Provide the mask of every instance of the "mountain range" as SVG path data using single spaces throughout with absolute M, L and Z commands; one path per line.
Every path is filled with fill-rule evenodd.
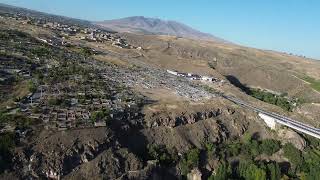
M 228 42 L 220 38 L 207 33 L 201 32 L 193 28 L 181 23 L 174 21 L 167 20 L 163 20 L 156 18 L 149 18 L 142 16 L 132 16 L 134 17 L 129 17 L 118 19 L 111 20 L 107 20 L 100 22 L 95 22 L 95 24 L 118 32 L 126 32 L 140 34 L 166 35 L 170 35 L 180 37 L 188 38 L 192 39 L 203 40 L 223 42 Z

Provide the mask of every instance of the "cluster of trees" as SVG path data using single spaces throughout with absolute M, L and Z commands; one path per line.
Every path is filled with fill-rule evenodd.
M 212 180 L 239 179 L 260 180 L 264 180 L 268 179 L 272 180 L 285 179 L 320 179 L 320 141 L 314 138 L 307 136 L 308 147 L 302 152 L 290 143 L 282 145 L 279 141 L 272 139 L 255 140 L 251 134 L 246 133 L 241 140 L 233 140 L 217 144 L 207 142 L 203 144 L 203 149 L 193 148 L 184 154 L 179 156 L 177 151 L 168 149 L 164 146 L 152 145 L 148 145 L 147 149 L 148 159 L 153 159 L 158 161 L 161 167 L 179 167 L 181 174 L 184 178 L 192 169 L 197 168 L 203 171 L 205 163 L 213 159 L 219 160 L 218 166 L 214 169 L 214 173 L 210 174 L 206 174 L 206 171 L 203 172 L 203 177 Z M 289 164 L 285 163 L 283 164 L 273 161 L 269 161 L 259 160 L 259 155 L 270 156 L 281 150 L 282 149 L 284 157 L 289 160 Z
M 87 57 L 91 56 L 95 54 L 93 50 L 91 48 L 87 47 L 81 47 L 80 52 L 83 56 Z
M 4 41 L 8 41 L 12 39 L 26 38 L 29 37 L 30 39 L 30 35 L 24 32 L 16 30 L 8 29 L 1 29 L 0 35 L 0 39 Z
M 70 80 L 70 77 L 73 77 L 77 75 L 80 76 L 82 81 L 87 83 L 91 81 L 89 80 L 92 80 L 90 75 L 93 71 L 93 70 L 82 66 L 78 63 L 71 61 L 69 62 L 65 62 L 61 64 L 61 66 L 50 69 L 48 75 L 45 79 L 46 82 L 50 84 L 53 84 Z
M 174 150 L 173 149 L 169 150 L 163 145 L 158 145 L 150 144 L 147 146 L 148 154 L 148 159 L 152 159 L 156 160 L 161 164 L 159 165 L 166 166 L 170 166 L 175 164 L 178 160 L 177 152 Z
M 201 169 L 200 158 L 205 157 L 209 159 L 220 159 L 221 161 L 214 174 L 208 177 L 211 180 L 221 180 L 230 178 L 239 179 L 254 179 L 258 180 L 265 179 L 270 179 L 275 180 L 282 177 L 280 166 L 275 162 L 258 162 L 254 161 L 255 157 L 261 154 L 271 155 L 280 150 L 281 147 L 280 142 L 272 139 L 268 139 L 259 141 L 248 138 L 245 142 L 235 141 L 227 143 L 218 144 L 208 143 L 204 143 L 204 149 L 199 149 L 195 148 L 191 149 L 179 158 L 176 151 L 167 150 L 165 146 L 160 146 L 148 145 L 148 151 L 149 159 L 157 159 L 161 166 L 168 167 L 177 164 L 180 169 L 183 176 L 186 176 L 192 169 L 197 168 Z M 238 157 L 241 159 L 238 164 L 230 165 L 227 160 L 232 157 Z
M 0 125 L 2 125 L 8 123 L 13 124 L 18 129 L 25 129 L 29 128 L 35 123 L 34 120 L 31 119 L 25 116 L 18 113 L 19 114 L 9 114 L 5 112 L 0 112 Z
M 188 172 L 194 168 L 198 167 L 199 166 L 200 156 L 200 150 L 196 148 L 189 150 L 180 160 L 180 166 L 182 174 L 183 175 L 187 175 Z
M 28 90 L 33 93 L 37 91 L 37 85 L 31 80 L 29 80 L 28 83 Z
M 251 136 L 246 135 L 244 136 L 249 136 L 244 138 L 243 142 L 238 141 L 234 141 L 222 144 L 218 146 L 215 151 L 215 156 L 219 157 L 221 160 L 220 164 L 216 170 L 214 174 L 209 177 L 210 180 L 221 180 L 230 178 L 233 179 L 243 179 L 258 180 L 269 179 L 276 180 L 282 178 L 281 170 L 279 164 L 275 162 L 271 162 L 255 161 L 256 157 L 261 154 L 271 155 L 280 150 L 281 147 L 280 142 L 272 139 L 267 139 L 259 141 L 252 139 Z M 239 157 L 239 162 L 232 165 L 228 163 L 228 159 L 232 157 Z
M 96 111 L 91 114 L 91 121 L 94 122 L 100 121 L 104 121 L 108 122 L 109 121 L 111 117 L 110 116 L 110 109 L 105 108 L 99 111 Z
M 262 101 L 272 104 L 276 105 L 287 111 L 292 111 L 295 106 L 294 105 L 295 103 L 299 103 L 297 102 L 291 101 L 287 99 L 287 98 L 283 96 L 279 96 L 259 89 L 250 89 L 249 94 L 250 95 Z
M 271 139 L 267 139 L 259 141 L 252 139 L 250 135 L 246 134 L 245 135 L 243 142 L 235 141 L 223 144 L 218 146 L 215 152 L 217 157 L 223 160 L 210 178 L 211 179 L 226 179 L 230 178 L 241 179 L 255 179 L 259 180 L 264 179 L 280 179 L 281 177 L 286 178 L 315 179 L 320 179 L 320 141 L 309 136 L 307 138 L 308 146 L 303 153 L 292 144 L 288 143 L 282 146 L 279 141 Z M 261 154 L 264 154 L 270 156 L 281 149 L 283 150 L 283 155 L 290 161 L 290 166 L 281 168 L 280 164 L 276 162 L 272 162 L 256 161 L 256 157 Z M 227 163 L 230 157 L 239 157 L 239 163 L 231 165 Z
M 220 146 L 220 152 L 222 156 L 224 156 L 228 157 L 241 155 L 247 159 L 251 159 L 259 155 L 260 154 L 265 154 L 269 156 L 280 150 L 281 146 L 279 141 L 272 139 L 265 139 L 260 141 L 250 138 L 248 139 L 244 138 L 243 142 L 239 141 L 234 141 L 225 143 L 221 145 Z
M 213 88 L 207 85 L 202 85 L 202 88 L 208 92 L 211 93 L 217 93 L 217 91 Z
M 52 52 L 50 48 L 45 46 L 41 46 L 43 47 L 38 47 L 31 49 L 31 51 L 29 52 L 33 53 L 31 54 L 37 57 L 46 57 L 50 55 L 51 55 Z
M 183 155 L 182 156 L 178 156 L 178 152 L 174 149 L 169 149 L 165 147 L 167 146 L 161 145 L 157 145 L 149 144 L 147 147 L 147 159 L 150 159 L 157 160 L 162 167 L 172 167 L 176 165 L 178 165 L 181 170 L 182 175 L 185 176 L 194 168 L 198 167 L 199 166 L 200 156 L 201 150 L 196 148 L 191 149 Z
M 236 168 L 232 169 L 230 164 L 229 166 L 226 162 L 221 163 L 218 167 L 215 174 L 209 177 L 209 180 L 224 180 L 230 178 L 238 179 L 259 180 L 264 180 L 268 179 L 273 180 L 278 180 L 282 177 L 281 172 L 281 170 L 277 162 L 268 162 L 270 163 L 263 162 L 257 163 L 253 161 L 249 160 L 250 161 L 240 161 L 240 162 Z

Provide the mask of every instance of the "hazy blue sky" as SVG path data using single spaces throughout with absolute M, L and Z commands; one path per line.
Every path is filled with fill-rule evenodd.
M 139 15 L 150 17 L 156 17 L 168 20 L 174 20 L 179 21 L 200 30 L 242 45 L 259 48 L 290 52 L 320 59 L 320 0 L 193 0 L 93 0 L 0 0 L 2 3 L 24 7 L 45 12 L 68 16 L 78 18 L 97 21 Z

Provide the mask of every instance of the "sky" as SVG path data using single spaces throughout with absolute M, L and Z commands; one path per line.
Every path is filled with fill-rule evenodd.
M 199 30 L 241 45 L 262 49 L 273 50 L 307 56 L 313 58 L 320 59 L 320 0 L 0 0 L 3 3 L 54 14 L 94 21 L 114 19 L 132 16 L 140 16 L 160 18 L 166 20 L 174 20 L 188 25 Z

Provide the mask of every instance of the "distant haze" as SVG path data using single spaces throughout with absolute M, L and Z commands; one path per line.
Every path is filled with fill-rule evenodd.
M 118 32 L 127 32 L 141 34 L 148 34 L 169 35 L 194 39 L 212 41 L 224 42 L 228 42 L 220 38 L 214 36 L 210 34 L 201 32 L 190 27 L 184 24 L 174 21 L 167 21 L 156 18 L 149 18 L 141 16 L 134 16 L 130 17 L 112 20 L 107 20 L 100 22 L 95 23 L 106 28 L 111 29 Z

